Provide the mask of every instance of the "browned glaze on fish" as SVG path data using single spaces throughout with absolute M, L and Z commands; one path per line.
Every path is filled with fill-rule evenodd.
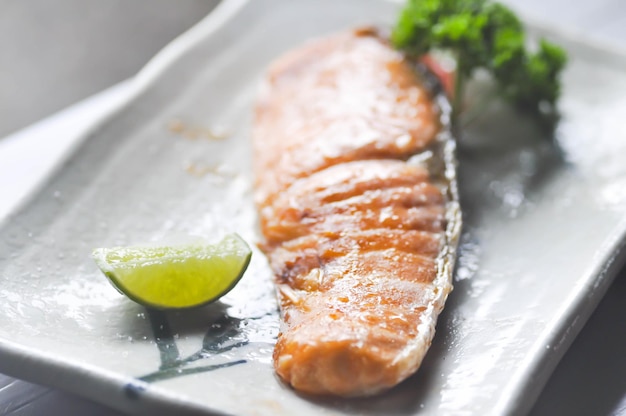
M 441 254 L 446 242 L 446 197 L 441 185 L 435 185 L 427 169 L 406 160 L 432 146 L 440 129 L 439 113 L 411 64 L 373 29 L 361 29 L 315 41 L 287 54 L 271 66 L 258 103 L 254 131 L 256 191 L 265 251 L 275 274 L 283 322 L 273 358 L 278 375 L 296 389 L 308 393 L 348 396 L 369 395 L 391 387 L 417 370 L 434 334 L 436 318 L 451 287 L 449 273 L 442 273 Z

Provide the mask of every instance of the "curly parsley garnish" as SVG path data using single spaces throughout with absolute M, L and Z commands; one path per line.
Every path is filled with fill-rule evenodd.
M 392 41 L 395 46 L 411 56 L 419 57 L 433 50 L 450 51 L 457 63 L 453 106 L 455 114 L 459 112 L 465 82 L 477 68 L 483 68 L 492 74 L 502 95 L 513 103 L 537 116 L 550 118 L 556 114 L 556 102 L 560 94 L 559 76 L 566 63 L 566 54 L 561 48 L 542 39 L 537 46 L 537 51 L 529 51 L 526 47 L 526 38 L 523 26 L 515 14 L 504 5 L 486 0 L 408 0 L 392 33 Z

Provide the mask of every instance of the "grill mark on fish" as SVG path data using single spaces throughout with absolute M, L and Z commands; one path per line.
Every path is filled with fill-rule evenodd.
M 338 212 L 330 213 L 322 217 L 314 217 L 310 215 L 306 218 L 302 218 L 298 213 L 293 211 L 283 212 L 276 212 L 276 216 L 272 220 L 262 219 L 262 228 L 268 243 L 272 246 L 298 237 L 302 235 L 313 233 L 319 234 L 330 233 L 338 233 L 348 229 L 361 229 L 382 228 L 407 230 L 419 230 L 433 232 L 439 231 L 444 227 L 445 219 L 445 213 L 443 208 L 436 206 L 404 208 L 404 207 L 390 206 L 379 211 L 369 210 L 362 212 L 350 212 L 344 213 Z

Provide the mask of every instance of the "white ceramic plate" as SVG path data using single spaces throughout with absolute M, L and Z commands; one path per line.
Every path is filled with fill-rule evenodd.
M 81 145 L 25 206 L 2 223 L 0 230 L 0 371 L 71 391 L 133 414 L 210 413 L 269 415 L 368 414 L 462 414 L 475 415 L 523 413 L 529 409 L 550 373 L 607 288 L 622 261 L 626 216 L 626 134 L 621 117 L 626 113 L 626 59 L 553 34 L 571 53 L 562 102 L 563 118 L 552 143 L 531 122 L 497 104 L 464 131 L 459 156 L 465 226 L 454 290 L 439 323 L 437 337 L 419 373 L 383 396 L 359 400 L 307 399 L 296 394 L 276 380 L 269 362 L 278 324 L 269 271 L 262 255 L 255 251 L 252 266 L 238 287 L 219 303 L 189 313 L 150 313 L 118 294 L 99 273 L 89 256 L 93 247 L 154 241 L 186 234 L 212 236 L 235 230 L 251 241 L 257 240 L 254 211 L 250 198 L 250 149 L 248 139 L 255 89 L 266 65 L 279 54 L 309 38 L 364 23 L 391 24 L 397 12 L 396 4 L 378 0 L 258 1 L 231 0 L 161 53 L 137 78 L 137 92 L 130 101 L 87 134 Z M 228 131 L 228 139 L 215 140 L 206 132 L 213 128 Z

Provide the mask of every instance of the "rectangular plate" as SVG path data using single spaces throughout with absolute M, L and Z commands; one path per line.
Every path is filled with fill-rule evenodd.
M 529 409 L 550 373 L 607 288 L 622 261 L 626 216 L 626 135 L 621 118 L 626 111 L 626 59 L 551 33 L 552 38 L 566 47 L 572 57 L 564 77 L 563 118 L 551 142 L 531 122 L 497 102 L 461 134 L 459 172 L 465 223 L 455 283 L 430 353 L 416 375 L 384 395 L 361 400 L 311 399 L 299 396 L 276 380 L 270 362 L 278 324 L 270 272 L 262 253 L 255 251 L 252 265 L 240 285 L 219 303 L 186 313 L 150 313 L 119 295 L 100 274 L 89 257 L 92 248 L 164 240 L 182 234 L 213 236 L 235 230 L 251 241 L 258 241 L 251 189 L 249 131 L 256 88 L 267 64 L 283 52 L 313 37 L 363 24 L 392 24 L 398 5 L 379 0 L 257 1 L 232 0 L 224 3 L 204 21 L 165 49 L 137 76 L 137 93 L 118 111 L 93 128 L 73 154 L 23 209 L 6 219 L 0 229 L 0 370 L 12 375 L 66 389 L 133 414 L 165 414 L 173 412 L 286 415 L 349 414 L 520 414 Z M 225 129 L 228 139 L 211 138 L 210 129 Z

